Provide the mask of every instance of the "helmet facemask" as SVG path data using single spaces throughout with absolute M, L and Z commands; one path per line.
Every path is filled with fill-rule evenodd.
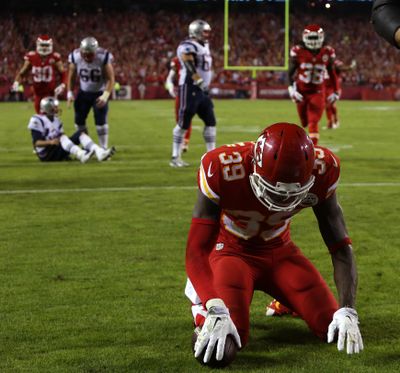
M 42 56 L 46 56 L 52 53 L 53 51 L 53 40 L 46 35 L 42 35 L 44 36 L 39 36 L 36 41 L 36 50 L 38 54 Z
M 254 170 L 253 174 L 250 175 L 250 183 L 254 193 L 261 203 L 271 211 L 292 211 L 297 207 L 306 196 L 313 185 L 316 178 L 311 174 L 310 180 L 303 186 L 298 183 L 289 183 L 277 182 L 275 186 L 264 179 Z
M 307 49 L 314 50 L 316 50 L 321 49 L 324 41 L 324 32 L 322 28 L 318 26 L 309 26 L 311 27 L 305 29 L 303 32 L 303 42 Z

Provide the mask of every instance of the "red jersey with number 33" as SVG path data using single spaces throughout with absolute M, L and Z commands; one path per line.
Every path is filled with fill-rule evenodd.
M 334 49 L 329 46 L 324 46 L 315 54 L 301 45 L 295 45 L 290 52 L 290 56 L 293 62 L 298 66 L 295 79 L 298 91 L 301 93 L 316 93 L 323 92 L 325 87 L 324 88 L 325 79 L 327 72 L 327 68 L 336 58 Z M 336 80 L 336 76 L 330 79 Z M 332 82 L 335 86 L 338 83 Z
M 25 55 L 24 60 L 29 61 L 31 67 L 33 86 L 34 91 L 37 96 L 42 96 L 47 94 L 52 95 L 56 86 L 56 75 L 58 71 L 56 65 L 58 61 L 61 61 L 61 57 L 59 53 L 54 52 L 46 56 L 41 56 L 35 51 L 30 51 Z
M 215 203 L 219 205 L 222 211 L 220 221 L 220 234 L 219 238 L 235 247 L 267 248 L 277 247 L 290 240 L 289 228 L 291 217 L 299 212 L 304 208 L 314 206 L 326 199 L 335 191 L 338 182 L 340 170 L 339 159 L 328 149 L 321 147 L 315 147 L 316 157 L 313 173 L 315 177 L 315 182 L 308 194 L 294 211 L 286 212 L 269 211 L 257 198 L 250 185 L 249 176 L 253 170 L 252 158 L 254 143 L 250 142 L 222 146 L 207 153 L 203 156 L 198 174 L 198 184 L 202 193 Z

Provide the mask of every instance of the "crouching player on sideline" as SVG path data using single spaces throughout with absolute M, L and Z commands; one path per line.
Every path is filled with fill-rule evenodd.
M 64 134 L 63 125 L 57 115 L 59 111 L 59 101 L 53 97 L 44 97 L 40 103 L 40 113 L 31 117 L 28 128 L 31 132 L 34 149 L 37 155 L 41 161 L 60 161 L 69 160 L 70 153 L 76 157 L 80 162 L 85 163 L 95 154 L 97 158 L 100 162 L 109 158 L 113 153 L 113 148 L 108 149 L 104 149 L 94 143 L 92 139 L 86 134 L 79 130 L 70 137 Z M 82 145 L 83 149 L 79 146 Z
M 188 237 L 186 252 L 186 266 L 188 281 L 185 292 L 193 304 L 192 310 L 198 335 L 194 348 L 196 358 L 205 350 L 204 362 L 209 363 L 213 349 L 217 345 L 216 360 L 223 359 L 225 339 L 229 333 L 233 336 L 239 348 L 245 346 L 249 337 L 249 311 L 254 290 L 260 290 L 282 301 L 300 316 L 316 336 L 331 343 L 338 333 L 337 349 L 344 350 L 345 343 L 348 354 L 359 353 L 363 348 L 355 302 L 357 282 L 357 272 L 350 239 L 347 232 L 342 210 L 337 200 L 336 193 L 340 170 L 339 159 L 327 148 L 315 146 L 304 130 L 295 124 L 278 123 L 267 127 L 256 141 L 223 146 L 207 153 L 202 158 L 198 176 L 199 192 Z M 292 217 L 306 207 L 312 207 L 318 222 L 320 232 L 331 254 L 335 281 L 339 297 L 338 302 L 318 271 L 290 238 L 290 221 Z

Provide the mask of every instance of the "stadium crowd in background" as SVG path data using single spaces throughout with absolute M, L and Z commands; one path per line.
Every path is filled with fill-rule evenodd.
M 8 52 L 3 54 L 0 66 L 0 84 L 11 84 L 26 52 L 34 49 L 34 44 L 38 35 L 48 33 L 53 39 L 64 61 L 80 40 L 89 34 L 95 36 L 104 48 L 112 50 L 115 57 L 115 70 L 116 80 L 121 84 L 162 86 L 168 73 L 168 66 L 176 51 L 176 43 L 186 37 L 186 25 L 196 18 L 204 19 L 213 25 L 213 36 L 209 43 L 213 49 L 214 82 L 223 83 L 245 83 L 250 81 L 250 72 L 223 71 L 223 12 L 200 11 L 193 14 L 169 10 L 161 10 L 153 12 L 137 9 L 128 12 L 100 11 L 95 15 L 84 13 L 69 15 L 46 14 L 33 16 L 29 13 L 19 13 L 10 17 L 2 16 L 0 24 L 0 31 L 3 36 L 0 42 L 0 49 Z M 335 47 L 338 58 L 348 65 L 353 58 L 357 60 L 357 68 L 342 74 L 343 84 L 382 86 L 393 85 L 400 82 L 400 70 L 397 51 L 386 44 L 365 21 L 366 17 L 352 13 L 344 15 L 336 19 L 327 15 L 313 15 L 300 11 L 291 13 L 290 23 L 291 33 L 291 44 L 297 43 L 301 38 L 301 33 L 305 25 L 311 23 L 318 23 L 325 29 L 327 43 Z M 230 37 L 229 65 L 283 65 L 283 17 L 260 12 L 257 13 L 245 13 L 238 17 L 233 13 L 230 18 Z M 270 85 L 283 85 L 288 83 L 285 72 L 259 72 L 257 76 L 260 82 Z

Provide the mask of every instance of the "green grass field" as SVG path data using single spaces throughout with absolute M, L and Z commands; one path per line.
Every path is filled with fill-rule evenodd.
M 169 101 L 112 102 L 110 110 L 110 142 L 117 147 L 117 154 L 110 162 L 99 163 L 94 160 L 85 165 L 75 162 L 41 164 L 32 153 L 30 135 L 26 125 L 33 111 L 30 103 L 0 104 L 0 372 L 182 372 L 211 371 L 197 364 L 190 351 L 192 322 L 189 305 L 183 294 L 185 279 L 184 261 L 185 243 L 196 192 L 196 170 L 204 148 L 201 123 L 196 118 L 187 160 L 192 164 L 187 169 L 170 169 L 169 164 L 173 119 L 173 102 Z M 252 303 L 251 341 L 228 370 L 240 372 L 400 372 L 399 220 L 400 174 L 399 137 L 400 104 L 390 102 L 339 102 L 341 127 L 334 131 L 321 130 L 321 143 L 335 150 L 342 160 L 341 185 L 338 192 L 355 249 L 359 272 L 358 310 L 366 349 L 358 356 L 349 356 L 336 350 L 336 346 L 322 343 L 313 336 L 302 321 L 294 318 L 267 319 L 264 315 L 265 303 L 271 299 L 257 292 Z M 251 101 L 217 100 L 215 104 L 218 121 L 218 144 L 255 139 L 262 128 L 275 121 L 298 121 L 294 105 L 288 101 Z M 293 239 L 313 261 L 333 289 L 332 268 L 329 255 L 322 242 L 312 212 L 304 211 L 292 223 Z M 64 106 L 62 117 L 68 135 L 73 133 L 73 113 Z M 90 118 L 90 134 L 96 139 L 93 123 Z

